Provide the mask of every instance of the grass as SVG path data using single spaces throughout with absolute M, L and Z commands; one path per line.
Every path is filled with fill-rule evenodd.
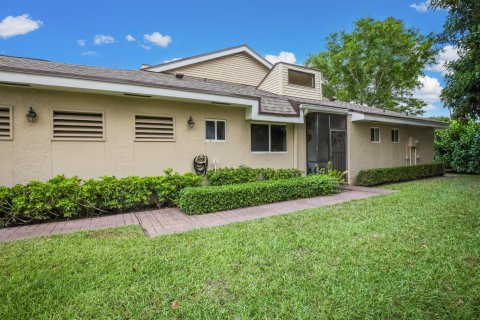
M 455 176 L 404 183 L 388 186 L 402 192 L 277 217 L 155 238 L 146 238 L 137 226 L 57 236 L 0 244 L 0 319 L 69 319 L 74 318 L 145 319 L 174 318 L 189 319 L 262 318 L 305 319 L 309 318 L 362 319 L 369 318 L 472 319 L 480 317 L 480 176 Z

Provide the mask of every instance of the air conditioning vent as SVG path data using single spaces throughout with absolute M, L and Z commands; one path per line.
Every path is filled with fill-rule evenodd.
M 100 112 L 90 112 L 68 111 L 53 111 L 53 139 L 58 140 L 104 140 L 104 115 Z
M 12 124 L 11 107 L 0 106 L 0 140 L 8 140 L 12 139 Z
M 135 141 L 175 141 L 175 135 L 174 124 L 175 120 L 174 117 L 168 116 L 139 115 L 138 115 L 135 115 Z

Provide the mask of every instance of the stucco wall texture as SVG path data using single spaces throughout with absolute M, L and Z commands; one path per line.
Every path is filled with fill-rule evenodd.
M 288 168 L 294 166 L 293 151 L 293 125 L 287 125 L 287 153 L 251 153 L 250 148 L 250 122 L 245 120 L 245 108 L 181 102 L 81 93 L 73 93 L 45 90 L 0 88 L 0 104 L 13 106 L 13 141 L 0 141 L 0 185 L 12 185 L 18 183 L 25 183 L 33 179 L 46 180 L 58 174 L 75 175 L 85 178 L 113 175 L 120 177 L 132 175 L 145 176 L 162 174 L 164 169 L 171 168 L 180 172 L 193 172 L 192 162 L 196 155 L 205 154 L 209 157 L 210 169 L 214 159 L 219 161 L 218 166 L 234 166 L 245 165 L 256 167 Z M 53 109 L 85 111 L 105 111 L 105 141 L 52 141 L 52 113 Z M 134 142 L 134 114 L 167 115 L 175 116 L 175 142 Z M 205 119 L 219 119 L 226 120 L 226 142 L 205 141 Z M 38 115 L 36 122 L 30 124 L 25 116 L 31 105 Z M 191 115 L 195 123 L 194 128 L 189 128 L 187 121 Z
M 408 137 L 414 137 L 418 142 L 416 150 L 418 158 L 416 164 L 422 164 L 431 163 L 434 158 L 434 129 L 426 127 L 407 126 L 403 125 L 374 123 L 355 122 L 347 121 L 348 148 L 347 157 L 348 159 L 349 183 L 355 183 L 355 179 L 361 169 L 402 166 L 409 165 L 408 155 L 410 158 L 410 151 L 408 147 Z M 380 143 L 374 143 L 370 141 L 370 129 L 377 126 L 380 130 Z M 399 130 L 399 142 L 395 143 L 391 141 L 391 131 L 394 127 Z M 412 150 L 412 164 L 415 164 L 414 155 Z
M 76 175 L 82 178 L 94 178 L 106 175 L 121 177 L 133 175 L 144 176 L 159 175 L 168 167 L 180 172 L 193 172 L 192 162 L 195 155 L 206 154 L 209 158 L 209 167 L 213 169 L 213 160 L 218 160 L 218 167 L 246 165 L 256 167 L 289 168 L 295 167 L 306 171 L 306 146 L 305 125 L 287 124 L 287 153 L 251 153 L 250 121 L 245 121 L 245 108 L 236 107 L 86 93 L 80 93 L 24 88 L 1 88 L 0 90 L 0 105 L 13 106 L 13 140 L 0 141 L 0 185 L 10 186 L 19 183 L 26 183 L 32 179 L 45 180 L 59 174 L 70 176 Z M 347 159 L 349 182 L 353 183 L 359 169 L 392 166 L 407 165 L 405 158 L 408 152 L 407 145 L 407 136 L 415 136 L 419 141 L 417 152 L 420 156 L 418 163 L 430 163 L 433 159 L 433 129 L 417 127 L 353 122 L 347 121 L 348 146 Z M 104 113 L 105 141 L 52 141 L 52 110 L 98 111 Z M 134 114 L 175 116 L 175 142 L 139 142 L 134 139 Z M 226 120 L 226 142 L 205 141 L 205 119 Z M 370 130 L 372 126 L 381 127 L 381 143 L 370 143 Z M 29 123 L 25 116 L 30 106 L 39 114 L 35 123 Z M 392 143 L 390 139 L 390 128 L 399 128 L 400 143 Z M 195 123 L 194 128 L 189 128 L 187 121 L 191 115 Z

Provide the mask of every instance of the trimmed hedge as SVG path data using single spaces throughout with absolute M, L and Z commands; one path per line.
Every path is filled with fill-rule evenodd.
M 444 165 L 441 163 L 434 163 L 430 164 L 387 168 L 369 169 L 361 170 L 357 177 L 356 184 L 362 186 L 370 186 L 393 182 L 407 181 L 416 179 L 437 176 L 443 176 L 445 172 Z
M 326 195 L 340 192 L 338 179 L 329 176 L 321 175 L 310 175 L 312 176 L 288 179 L 254 182 L 221 186 L 212 186 L 196 188 L 185 188 L 180 193 L 178 205 L 186 214 L 200 214 L 271 203 L 300 198 L 304 198 L 322 195 Z
M 75 217 L 83 217 L 152 207 L 173 206 L 181 189 L 188 187 L 200 186 L 202 179 L 191 173 L 181 175 L 170 170 L 165 170 L 165 175 L 152 177 L 128 177 L 124 178 L 104 177 L 97 179 L 90 179 L 83 181 L 76 177 L 67 178 L 60 175 L 46 182 L 32 181 L 25 185 L 17 185 L 13 187 L 0 187 L 0 226 L 9 226 L 41 221 Z
M 215 186 L 236 184 L 268 180 L 273 180 L 297 178 L 302 176 L 302 171 L 298 169 L 283 169 L 261 168 L 253 168 L 246 166 L 241 166 L 237 168 L 230 168 L 226 167 L 215 170 L 208 171 L 207 176 L 210 185 Z

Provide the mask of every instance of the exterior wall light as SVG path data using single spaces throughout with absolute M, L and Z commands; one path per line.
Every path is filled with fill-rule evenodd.
M 29 122 L 35 122 L 35 121 L 37 117 L 37 113 L 32 109 L 34 108 L 30 107 L 28 112 L 27 112 L 26 116 Z
M 193 128 L 195 123 L 191 115 L 188 120 L 188 124 L 189 128 Z

